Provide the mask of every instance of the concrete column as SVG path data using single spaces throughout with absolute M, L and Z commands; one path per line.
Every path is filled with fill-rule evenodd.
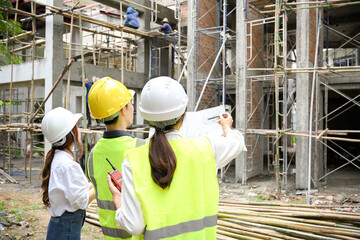
M 196 50 L 195 36 L 196 32 L 196 6 L 194 2 L 195 1 L 188 1 L 188 25 L 187 38 L 187 42 L 188 54 L 192 48 L 192 53 L 188 56 L 188 62 L 187 69 L 188 73 L 187 82 L 187 94 L 189 98 L 189 99 L 187 110 L 192 112 L 195 107 L 196 102 L 195 101 L 195 87 L 196 65 L 196 54 L 195 56 Z
M 46 41 L 45 53 L 46 63 L 44 97 L 46 97 L 51 90 L 54 84 L 61 73 L 63 69 L 63 64 L 64 54 L 62 38 L 63 38 L 63 16 L 56 14 L 46 17 L 46 31 L 45 35 Z M 63 105 L 63 87 L 61 82 L 45 104 L 45 113 L 55 108 Z M 47 0 L 46 3 L 53 6 L 62 7 L 62 0 Z M 49 142 L 45 141 L 45 153 L 51 148 Z
M 149 38 L 143 38 L 145 39 L 140 39 L 138 42 L 138 47 L 136 65 L 136 72 L 142 72 L 146 74 L 148 76 L 150 76 L 150 42 Z M 150 11 L 145 11 L 141 16 L 139 20 L 140 25 L 141 23 L 140 30 L 147 32 L 150 31 L 151 14 Z M 150 8 L 150 1 L 144 1 L 140 3 Z
M 309 79 L 311 75 L 308 73 L 296 73 L 296 99 L 297 103 L 296 122 L 297 131 L 306 132 L 309 130 L 309 112 L 310 90 L 309 92 L 310 83 Z M 296 42 L 297 50 L 296 48 L 297 56 L 296 62 L 297 64 L 297 68 L 309 68 L 309 32 L 310 18 L 309 9 L 302 9 L 297 11 L 296 28 Z M 308 169 L 308 153 L 309 149 L 308 138 L 302 137 L 296 137 L 296 189 L 307 189 Z
M 247 118 L 246 89 L 246 85 L 247 83 L 246 78 L 247 74 L 246 72 L 247 62 L 246 33 L 245 12 L 245 8 L 246 0 L 236 1 L 236 67 L 236 128 L 240 130 L 244 135 L 246 141 Z M 237 182 L 241 181 L 244 185 L 246 181 L 246 165 L 247 153 L 243 152 L 236 160 L 235 171 L 235 181 Z

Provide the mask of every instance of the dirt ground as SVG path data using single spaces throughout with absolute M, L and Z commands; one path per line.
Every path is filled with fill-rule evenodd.
M 5 239 L 36 239 L 40 240 L 46 238 L 47 225 L 50 218 L 48 211 L 42 204 L 41 197 L 41 191 L 39 174 L 41 171 L 43 163 L 43 158 L 33 158 L 32 165 L 32 171 L 31 184 L 29 176 L 25 179 L 24 172 L 24 162 L 23 158 L 12 159 L 12 177 L 17 180 L 19 184 L 10 183 L 9 181 L 0 184 L 0 240 Z M 231 166 L 226 173 L 224 181 L 220 181 L 220 198 L 263 202 L 268 201 L 279 201 L 287 203 L 306 203 L 306 197 L 304 193 L 295 191 L 295 175 L 288 176 L 288 191 L 283 193 L 280 200 L 276 200 L 276 185 L 274 174 L 269 174 L 261 175 L 248 180 L 246 185 L 234 183 L 234 170 Z M 312 204 L 338 204 L 347 205 L 351 208 L 360 208 L 360 171 L 354 167 L 348 167 L 334 173 L 327 178 L 327 183 L 320 184 L 312 193 Z M 82 232 L 82 239 L 86 240 L 95 239 L 103 239 L 101 229 L 97 226 L 85 222 Z M 19 225 L 13 225 L 9 227 L 2 226 L 1 222 L 15 222 Z M 0 167 L 4 166 L 1 160 Z

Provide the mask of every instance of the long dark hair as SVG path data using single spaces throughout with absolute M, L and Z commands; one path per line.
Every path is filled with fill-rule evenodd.
M 52 147 L 48 152 L 46 156 L 45 163 L 42 171 L 41 174 L 42 179 L 42 183 L 41 187 L 43 191 L 42 198 L 43 203 L 46 207 L 50 207 L 50 203 L 48 191 L 49 182 L 50 178 L 51 166 L 54 156 L 55 152 L 55 150 L 59 150 L 70 149 L 71 144 L 74 143 L 74 138 L 70 132 L 66 135 L 66 139 L 65 143 L 61 146 L 52 146 Z M 76 125 L 75 126 L 72 130 L 75 137 L 75 139 L 78 135 L 78 129 Z M 79 147 L 80 148 L 81 148 L 81 144 L 77 140 Z
M 150 141 L 149 157 L 150 161 L 152 178 L 157 185 L 164 189 L 170 186 L 176 168 L 177 160 L 174 152 L 166 137 L 165 132 L 173 129 L 176 124 L 170 126 L 166 126 L 165 129 L 161 129 L 155 128 L 155 132 Z M 178 121 L 182 121 L 184 114 Z

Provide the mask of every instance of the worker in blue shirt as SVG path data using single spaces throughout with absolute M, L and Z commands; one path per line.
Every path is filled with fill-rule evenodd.
M 135 28 L 133 29 L 137 29 L 139 28 L 138 15 L 140 14 L 131 7 L 128 7 L 126 12 L 126 16 L 124 25 L 128 27 Z
M 85 86 L 87 91 L 86 92 L 86 108 L 87 122 L 88 120 L 87 127 L 89 128 L 91 125 L 91 119 L 88 103 L 88 94 L 93 84 L 93 82 L 90 82 L 88 78 L 85 78 Z
M 163 33 L 166 34 L 173 33 L 173 31 L 170 25 L 169 24 L 168 19 L 166 18 L 164 18 L 161 23 L 163 24 L 162 26 L 158 28 L 158 31 Z

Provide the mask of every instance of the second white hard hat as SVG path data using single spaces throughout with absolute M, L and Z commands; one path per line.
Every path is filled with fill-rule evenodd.
M 166 121 L 180 117 L 185 111 L 188 101 L 188 97 L 180 83 L 173 79 L 169 77 L 162 76 L 152 79 L 146 83 L 142 91 L 141 96 L 140 106 L 139 107 L 141 115 L 144 119 L 149 121 L 156 122 Z
M 74 127 L 78 121 L 83 115 L 79 113 L 75 114 L 61 107 L 58 107 L 46 113 L 42 121 L 41 126 L 42 131 L 44 135 L 50 143 L 55 143 L 64 138 Z

